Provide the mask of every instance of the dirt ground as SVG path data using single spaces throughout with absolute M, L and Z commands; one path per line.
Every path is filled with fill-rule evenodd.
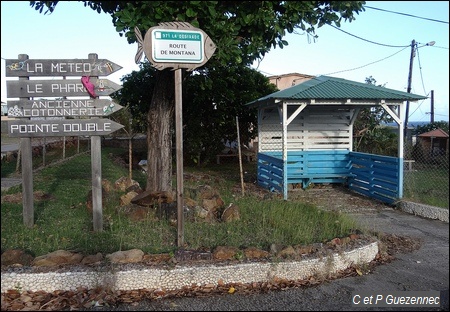
M 321 185 L 316 185 L 311 188 L 304 190 L 300 188 L 292 189 L 288 194 L 288 199 L 298 201 L 302 201 L 316 205 L 321 209 L 349 213 L 371 213 L 393 208 L 393 206 L 384 203 L 359 194 L 339 184 L 323 184 Z

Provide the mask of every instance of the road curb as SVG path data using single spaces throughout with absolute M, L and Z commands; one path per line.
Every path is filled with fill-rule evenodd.
M 436 219 L 445 222 L 449 223 L 449 209 L 441 208 L 433 206 L 418 203 L 407 201 L 401 201 L 399 205 L 399 209 L 404 212 L 431 219 Z
M 33 273 L 11 272 L 5 272 L 1 274 L 1 294 L 9 290 L 18 288 L 22 291 L 43 291 L 47 292 L 77 290 L 78 288 L 93 289 L 99 287 L 120 291 L 146 289 L 176 290 L 194 286 L 217 286 L 222 283 L 227 284 L 245 284 L 259 282 L 270 282 L 278 279 L 291 281 L 308 279 L 315 276 L 327 276 L 327 274 L 334 274 L 356 265 L 369 263 L 375 259 L 379 251 L 378 242 L 373 242 L 349 251 L 333 253 L 325 257 L 316 258 L 299 261 L 256 262 L 233 264 L 192 265 L 188 266 L 178 265 L 174 267 L 162 268 L 140 267 L 133 266 L 128 270 L 116 270 L 112 268 L 89 268 L 84 271 L 82 269 L 66 272 Z

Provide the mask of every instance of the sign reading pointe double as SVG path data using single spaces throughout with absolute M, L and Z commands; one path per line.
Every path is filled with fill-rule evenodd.
M 99 119 L 73 119 L 51 120 L 13 120 L 8 122 L 8 131 L 10 137 L 36 137 L 59 136 L 89 136 L 94 135 L 96 136 L 107 135 L 122 128 L 125 126 L 108 119 Z

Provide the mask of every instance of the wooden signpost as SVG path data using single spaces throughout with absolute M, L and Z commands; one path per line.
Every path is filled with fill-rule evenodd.
M 124 107 L 107 99 L 99 99 L 98 96 L 107 96 L 123 87 L 107 79 L 99 79 L 98 76 L 106 76 L 122 68 L 118 65 L 108 60 L 98 59 L 96 54 L 89 54 L 88 59 L 62 59 L 58 60 L 28 59 L 28 55 L 22 54 L 15 60 L 6 60 L 5 77 L 20 77 L 14 81 L 7 81 L 7 98 L 19 98 L 19 100 L 8 101 L 8 116 L 19 119 L 8 121 L 8 132 L 10 137 L 21 137 L 20 147 L 22 155 L 22 179 L 23 219 L 26 226 L 30 227 L 34 225 L 33 185 L 32 170 L 31 138 L 36 137 L 75 136 L 91 136 L 91 142 L 93 225 L 94 231 L 103 231 L 102 203 L 101 168 L 101 145 L 100 136 L 109 134 L 122 128 L 123 126 L 109 119 L 101 119 L 100 116 L 108 116 Z M 81 76 L 81 80 L 75 79 L 29 80 L 29 76 Z M 78 96 L 91 97 L 87 99 L 68 99 L 66 98 Z M 60 117 L 45 120 L 35 117 Z M 89 117 L 82 119 L 72 117 Z M 36 97 L 43 97 L 40 99 L 32 99 Z M 53 97 L 50 100 L 44 97 Z
M 136 36 L 138 40 L 138 52 L 135 58 L 136 63 L 139 63 L 143 51 L 153 67 L 162 70 L 168 68 L 175 69 L 175 113 L 176 135 L 176 154 L 177 176 L 177 243 L 179 247 L 184 247 L 184 221 L 183 198 L 183 149 L 182 116 L 182 74 L 181 69 L 192 70 L 205 64 L 215 52 L 216 46 L 209 36 L 202 30 L 194 27 L 190 24 L 185 22 L 169 22 L 160 24 L 147 30 L 144 39 L 141 34 L 139 28 L 135 28 Z

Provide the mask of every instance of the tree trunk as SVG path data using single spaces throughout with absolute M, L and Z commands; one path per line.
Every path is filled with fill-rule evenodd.
M 157 80 L 147 118 L 148 125 L 147 130 L 147 146 L 148 150 L 147 161 L 147 181 L 146 190 L 154 192 L 172 191 L 172 134 L 174 111 L 174 95 L 175 91 L 174 80 L 174 72 L 170 70 L 166 69 L 158 72 L 157 76 Z

